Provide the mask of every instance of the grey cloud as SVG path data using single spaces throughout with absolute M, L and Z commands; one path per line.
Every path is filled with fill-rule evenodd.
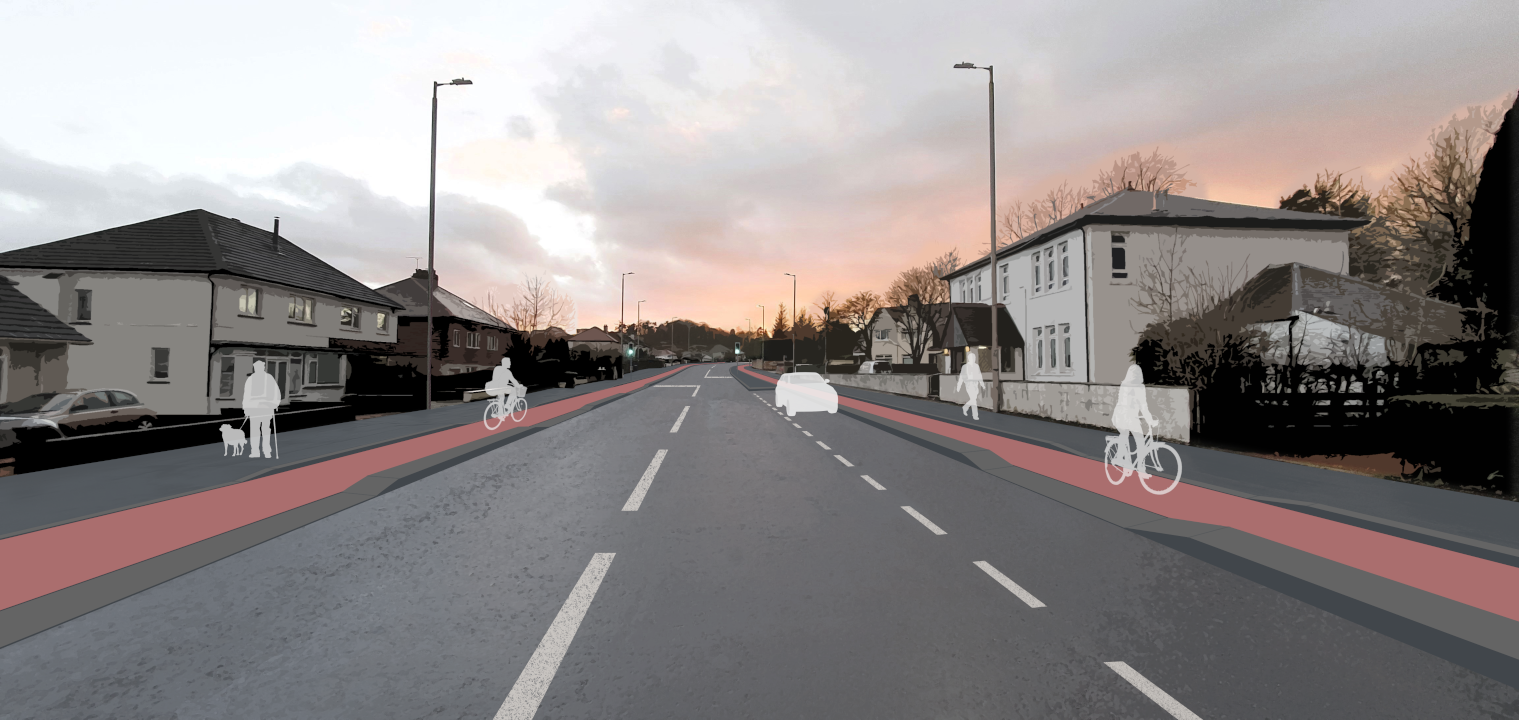
M 659 77 L 672 86 L 705 94 L 705 89 L 695 80 L 694 75 L 699 66 L 696 58 L 673 41 L 668 43 L 661 49 Z
M 535 131 L 533 125 L 529 119 L 525 116 L 517 115 L 508 119 L 507 124 L 507 128 L 509 136 L 514 139 L 533 140 L 535 136 Z
M 0 251 L 29 246 L 197 208 L 201 208 L 260 227 L 271 227 L 273 216 L 281 217 L 281 233 L 330 264 L 363 282 L 383 285 L 412 273 L 412 256 L 425 256 L 427 251 L 427 210 L 374 192 L 365 182 L 331 169 L 305 163 L 291 165 L 268 177 L 234 177 L 223 183 L 195 176 L 166 177 L 143 167 L 116 167 L 104 172 L 51 164 L 0 145 L 0 193 L 22 197 L 34 209 L 17 209 L 0 200 Z M 461 195 L 442 193 L 438 196 L 436 267 L 448 286 L 465 297 L 483 296 L 487 288 L 513 282 L 523 274 L 550 273 L 578 278 L 590 277 L 592 269 L 549 256 L 519 217 L 502 208 Z

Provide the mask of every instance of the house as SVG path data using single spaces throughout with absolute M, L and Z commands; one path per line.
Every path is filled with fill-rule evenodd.
M 529 340 L 533 346 L 541 348 L 547 345 L 548 342 L 555 340 L 568 340 L 573 335 L 562 328 L 555 326 L 550 326 L 549 328 L 533 330 L 529 333 Z
M 397 304 L 278 235 L 278 221 L 273 232 L 199 209 L 71 238 L 0 253 L 0 263 L 20 292 L 93 342 L 71 348 L 67 358 L 69 383 L 74 386 L 106 386 L 131 391 L 160 414 L 218 414 L 224 410 L 239 412 L 243 382 L 258 359 L 284 388 L 285 402 L 340 402 L 350 354 L 361 352 L 343 347 L 345 340 L 366 343 L 378 352 L 394 346 Z
M 966 349 L 973 349 L 977 355 L 977 364 L 989 373 L 991 366 L 991 306 L 973 303 L 947 303 L 942 306 L 945 310 L 935 314 L 934 340 L 928 349 L 929 356 L 936 359 L 942 373 L 958 373 L 966 360 Z M 1001 378 L 1005 380 L 1021 380 L 1025 342 L 1006 306 L 998 304 L 998 344 L 1005 350 Z M 1058 349 L 1052 344 L 1047 348 L 1037 345 L 1028 356 L 1032 362 L 1038 363 L 1048 352 L 1052 358 Z
M 934 303 L 922 306 L 921 314 L 916 316 L 909 312 L 909 306 L 884 307 L 877 309 L 866 329 L 869 346 L 867 359 L 898 364 L 917 364 L 933 362 L 929 348 L 936 344 L 952 303 Z M 920 351 L 915 357 L 912 351 L 914 344 L 920 346 Z
M 619 357 L 622 353 L 622 347 L 619 339 L 605 329 L 592 326 L 568 338 L 571 351 L 581 351 L 588 352 L 594 358 L 605 356 Z
M 432 304 L 433 337 L 430 345 L 436 350 L 431 370 L 435 376 L 467 373 L 487 369 L 499 364 L 517 331 L 505 322 L 442 287 L 434 270 Z M 423 349 L 430 344 L 426 341 L 428 317 L 428 271 L 422 268 L 407 278 L 376 289 L 381 294 L 400 304 L 395 354 L 386 361 L 391 365 L 408 365 L 423 373 L 427 373 L 427 360 Z
M 1270 265 L 1296 263 L 1339 271 L 1348 267 L 1348 232 L 1367 220 L 1233 204 L 1165 194 L 1126 190 L 1099 200 L 996 252 L 995 262 L 985 256 L 947 275 L 954 302 L 1005 303 L 1028 345 L 1055 342 L 1061 348 L 1054 363 L 1027 362 L 1027 381 L 1118 384 L 1124 378 L 1137 337 L 1153 317 L 1136 307 L 1147 275 L 1161 269 L 1182 273 L 1191 270 L 1212 276 L 1248 279 Z
M 1228 313 L 1232 320 L 1266 331 L 1270 341 L 1263 358 L 1268 364 L 1318 366 L 1336 363 L 1374 367 L 1405 360 L 1414 349 L 1425 343 L 1445 344 L 1462 338 L 1462 307 L 1398 290 L 1373 282 L 1297 263 L 1269 266 L 1248 281 L 1214 313 Z
M 68 356 L 70 345 L 88 345 L 92 342 L 72 326 L 68 325 L 16 289 L 17 282 L 0 276 L 0 402 L 12 402 L 36 393 L 61 391 L 69 387 Z

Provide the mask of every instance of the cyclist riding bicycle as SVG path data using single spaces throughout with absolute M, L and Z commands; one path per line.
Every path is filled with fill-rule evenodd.
M 514 377 L 510 370 L 511 360 L 506 357 L 502 357 L 500 365 L 493 370 L 492 378 L 486 385 L 485 389 L 488 394 L 502 401 L 502 406 L 509 412 L 525 389 Z
M 1153 429 L 1156 420 L 1148 410 L 1142 371 L 1138 365 L 1131 365 L 1118 391 L 1118 397 L 1112 417 L 1114 427 L 1118 430 L 1121 450 L 1120 460 L 1124 469 L 1133 470 L 1138 464 L 1141 478 L 1150 477 L 1140 463 L 1135 462 L 1135 450 L 1131 450 L 1130 440 L 1134 441 L 1133 447 L 1140 450 L 1146 447 L 1150 439 L 1140 423 L 1141 417 Z

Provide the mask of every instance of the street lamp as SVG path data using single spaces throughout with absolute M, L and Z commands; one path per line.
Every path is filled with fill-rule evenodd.
M 671 331 L 671 353 L 674 354 L 675 347 L 674 342 L 675 329 L 674 322 L 678 319 L 673 317 L 667 321 Z
M 796 305 L 796 275 L 789 273 L 784 273 L 785 275 L 793 277 L 793 321 L 791 324 L 791 330 L 793 350 L 792 355 L 792 371 L 796 373 L 796 367 L 798 363 L 798 358 L 796 352 L 796 343 L 797 331 L 796 318 L 798 317 Z
M 636 273 L 630 272 L 622 273 L 621 282 L 622 287 L 620 301 L 620 338 L 622 338 L 624 362 L 631 362 L 627 359 L 626 346 L 625 301 L 625 276 Z M 631 365 L 629 369 L 631 372 Z
M 637 352 L 638 347 L 641 342 L 641 304 L 647 300 L 639 300 L 636 304 L 637 316 L 636 314 L 637 320 L 635 324 L 635 357 Z
M 955 69 L 986 69 L 989 74 L 988 88 L 989 112 L 991 228 L 990 235 L 991 254 L 988 259 L 988 271 L 990 275 L 992 291 L 991 300 L 991 342 L 994 358 L 992 364 L 993 383 L 992 402 L 994 412 L 1000 411 L 1001 404 L 1000 365 L 1001 357 L 997 331 L 999 323 L 999 318 L 996 313 L 997 285 L 996 265 L 997 261 L 995 168 L 995 115 L 994 74 L 992 65 L 981 68 L 969 63 L 962 62 L 955 65 Z
M 460 78 L 444 83 L 434 82 L 432 96 L 431 159 L 430 168 L 428 246 L 428 289 L 427 300 L 428 310 L 426 351 L 427 355 L 427 370 L 425 384 L 425 408 L 432 409 L 431 383 L 433 368 L 433 314 L 432 309 L 435 287 L 434 250 L 435 245 L 434 234 L 436 171 L 437 108 L 437 88 L 443 85 L 472 85 L 470 80 Z

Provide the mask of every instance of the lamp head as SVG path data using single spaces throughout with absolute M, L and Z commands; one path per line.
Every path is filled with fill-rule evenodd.
M 449 84 L 454 85 L 472 85 L 472 81 L 463 78 L 459 78 L 451 81 Z
M 962 62 L 954 65 L 954 69 L 977 69 L 976 66 L 971 63 L 966 62 Z

